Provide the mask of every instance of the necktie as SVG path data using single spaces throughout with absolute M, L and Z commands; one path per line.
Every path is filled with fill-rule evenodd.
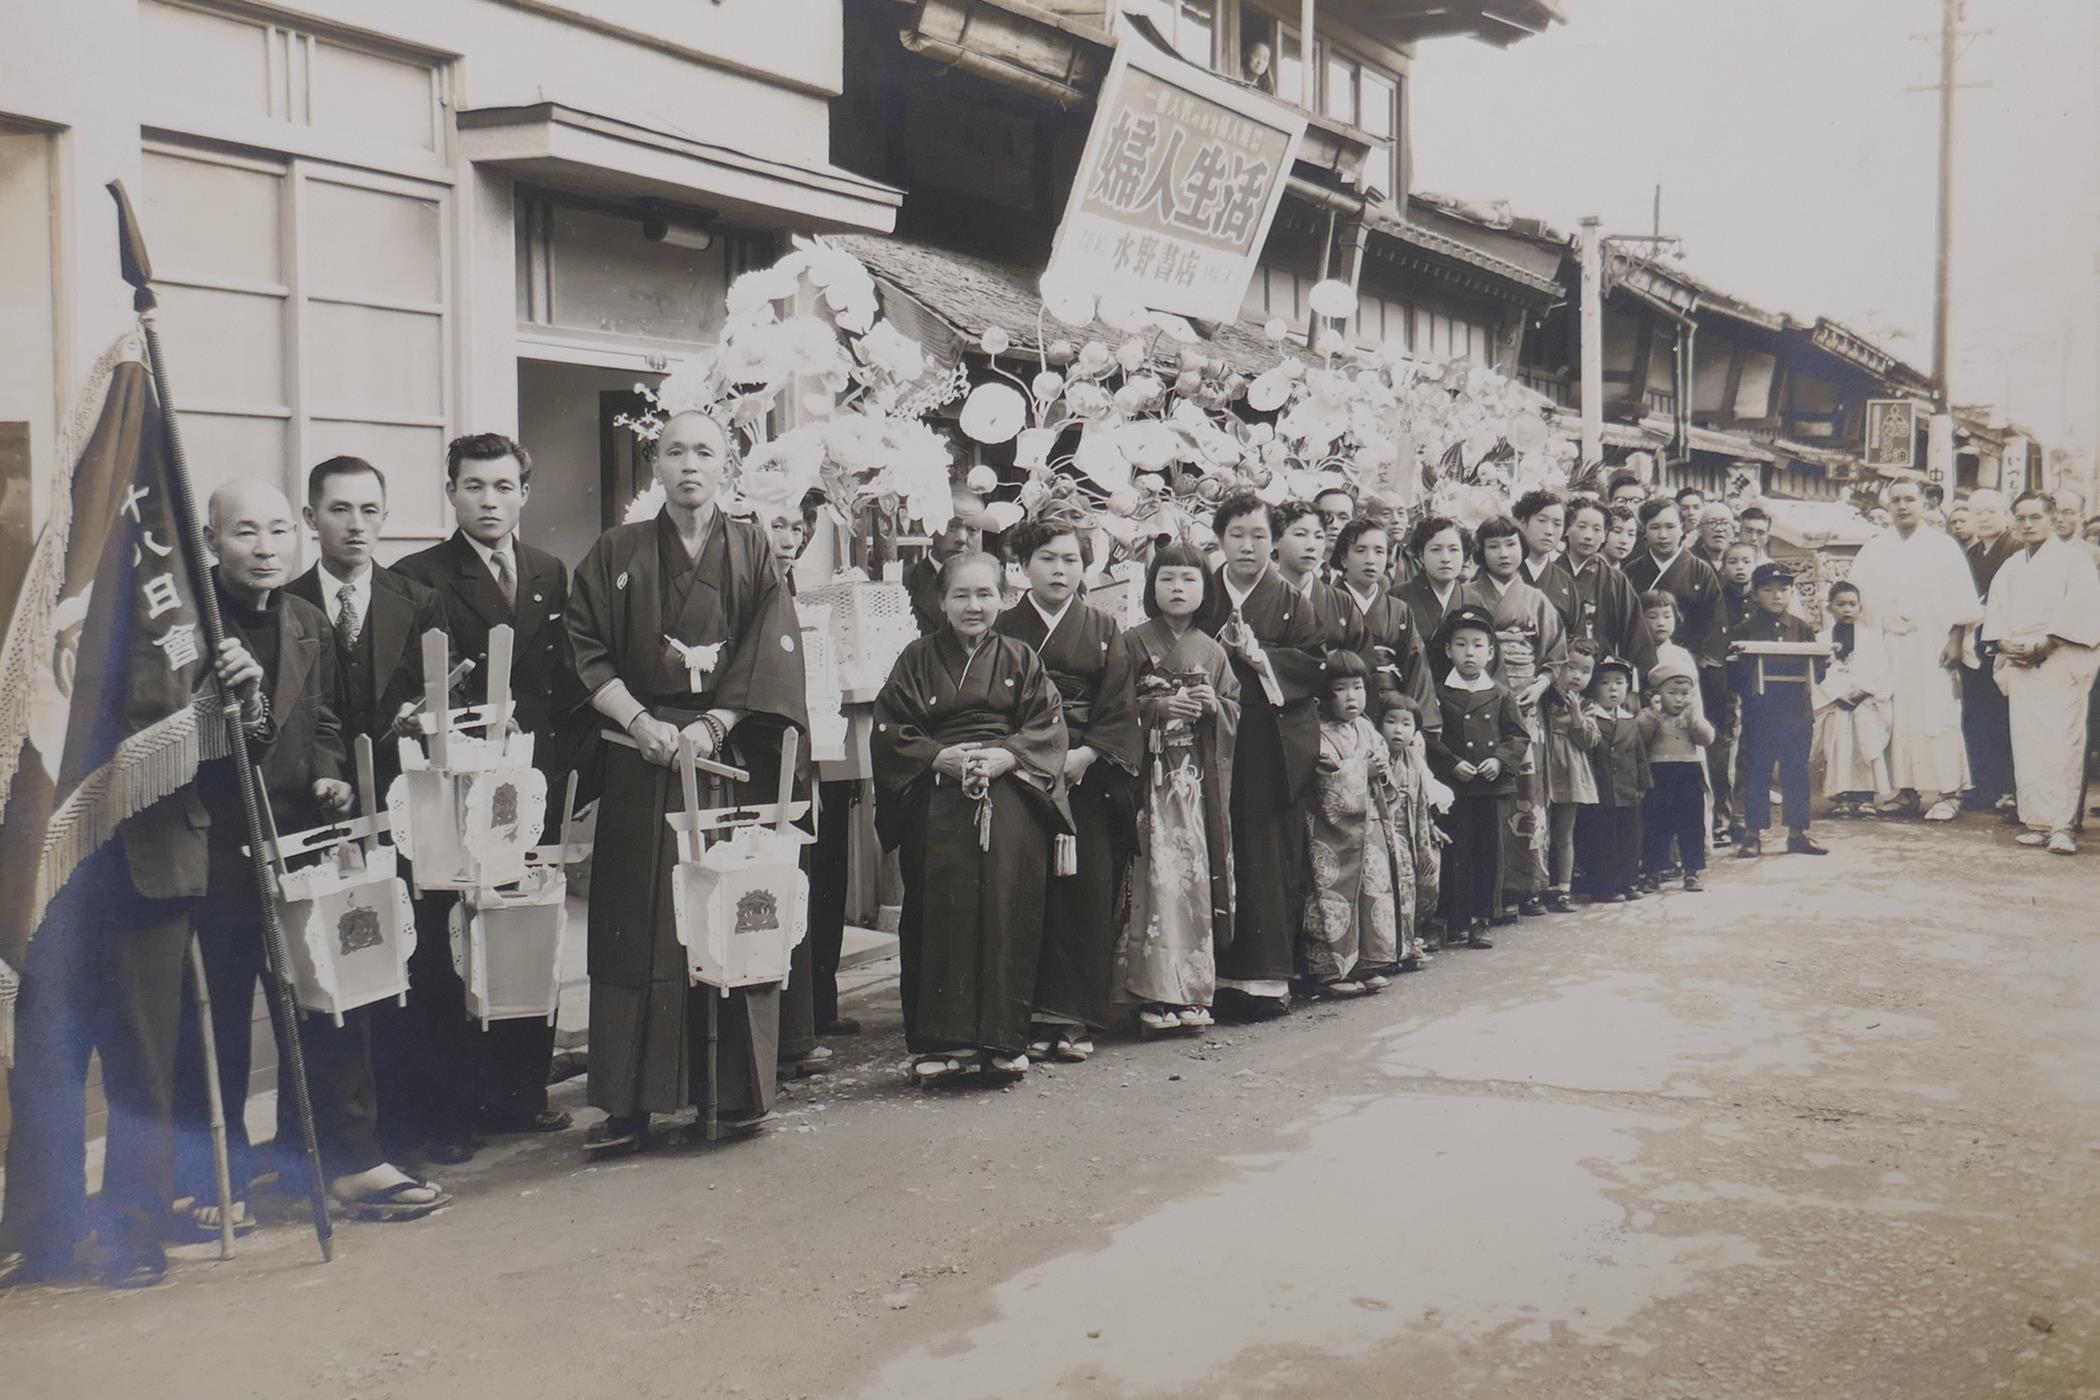
M 353 586 L 346 584 L 340 587 L 338 594 L 339 606 L 333 623 L 344 649 L 354 647 L 358 638 L 361 622 L 355 606 Z
M 507 551 L 498 551 L 492 554 L 492 561 L 498 586 L 504 597 L 507 607 L 515 610 L 516 581 Z

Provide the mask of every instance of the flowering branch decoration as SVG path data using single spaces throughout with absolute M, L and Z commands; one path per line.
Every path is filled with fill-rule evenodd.
M 681 364 L 656 387 L 634 386 L 651 404 L 649 412 L 616 420 L 651 441 L 673 414 L 701 411 L 725 426 L 737 461 L 731 479 L 736 499 L 764 511 L 792 509 L 812 487 L 821 489 L 836 508 L 855 513 L 869 505 L 917 519 L 936 532 L 952 520 L 951 454 L 947 440 L 922 419 L 963 391 L 956 374 L 932 365 L 917 342 L 880 317 L 874 280 L 860 260 L 818 238 L 795 238 L 793 250 L 770 267 L 742 274 L 727 288 L 727 320 L 718 346 Z M 628 519 L 645 518 L 660 505 L 661 491 L 653 486 L 630 507 Z M 780 410 L 791 405 L 799 424 L 773 435 Z

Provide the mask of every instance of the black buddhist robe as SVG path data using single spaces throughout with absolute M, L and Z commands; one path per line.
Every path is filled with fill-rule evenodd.
M 1026 598 L 1002 615 L 994 630 L 1034 649 L 1060 695 L 1068 750 L 1090 745 L 1100 755 L 1067 796 L 1076 838 L 1076 870 L 1049 880 L 1034 1007 L 1041 1019 L 1102 1029 L 1107 1026 L 1114 973 L 1114 954 L 1125 905 L 1125 882 L 1136 839 L 1135 781 L 1142 747 L 1131 666 L 1116 621 L 1076 598 L 1070 600 L 1052 632 L 1032 602 Z
M 1066 738 L 1058 689 L 1029 645 L 989 632 L 972 652 L 947 628 L 905 647 L 875 703 L 872 743 L 878 833 L 885 848 L 898 850 L 905 888 L 899 928 L 900 990 L 908 1049 L 915 1054 L 971 1048 L 1008 1056 L 1023 1053 L 1028 1038 L 1054 836 L 1072 829 L 1061 780 Z M 965 743 L 1009 749 L 1019 763 L 977 799 L 934 768 L 942 749 Z
M 1307 803 L 1311 800 L 1319 747 L 1319 698 L 1324 688 L 1323 626 L 1306 598 L 1292 591 L 1272 567 L 1236 609 L 1261 644 L 1284 700 L 1279 708 L 1265 692 L 1259 672 L 1228 647 L 1243 703 L 1230 792 L 1237 901 L 1232 944 L 1218 953 L 1220 984 L 1271 996 L 1295 974 L 1295 949 L 1308 878 Z M 1235 613 L 1222 571 L 1211 576 L 1196 624 L 1215 639 Z
M 772 801 L 776 795 L 781 737 L 788 727 L 807 731 L 800 625 L 761 526 L 716 514 L 697 556 L 689 559 L 667 512 L 602 534 L 576 570 L 566 619 L 579 676 L 591 696 L 618 679 L 655 718 L 682 728 L 713 707 L 742 712 L 723 761 L 751 772 L 750 801 Z M 716 991 L 690 985 L 685 951 L 676 934 L 671 894 L 678 839 L 664 818 L 684 805 L 677 769 L 648 764 L 635 749 L 607 740 L 598 753 L 599 803 L 588 926 L 588 969 L 591 980 L 589 1102 L 617 1118 L 705 1103 L 706 1002 Z M 776 987 L 742 989 L 719 1001 L 718 1110 L 729 1115 L 765 1111 L 774 1093 L 780 994 Z M 721 645 L 716 664 L 696 692 L 686 664 L 667 638 L 692 646 Z M 732 785 L 716 783 L 703 806 L 738 800 Z

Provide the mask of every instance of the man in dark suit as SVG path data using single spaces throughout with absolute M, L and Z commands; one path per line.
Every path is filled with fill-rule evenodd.
M 488 695 L 488 634 L 499 624 L 514 628 L 509 686 L 518 727 L 534 736 L 534 765 L 547 775 L 551 810 L 546 841 L 559 840 L 558 820 L 579 727 L 564 724 L 585 698 L 577 679 L 563 618 L 568 596 L 568 572 L 562 561 L 519 540 L 517 526 L 530 492 L 531 457 L 521 445 L 497 433 L 456 438 L 447 446 L 447 493 L 458 527 L 447 540 L 396 562 L 397 573 L 434 591 L 440 600 L 454 659 L 474 660 L 477 668 L 466 678 L 464 704 L 484 703 Z M 491 1132 L 546 1132 L 567 1128 L 571 1115 L 547 1107 L 546 1092 L 554 1030 L 540 1020 L 505 1020 L 473 1033 L 453 1070 L 476 1084 L 476 1128 Z
M 287 587 L 298 551 L 297 518 L 280 492 L 264 482 L 237 479 L 213 494 L 207 541 L 220 562 L 214 576 L 229 637 L 239 639 L 255 660 L 249 682 L 266 694 L 265 723 L 255 746 L 263 791 L 280 831 L 298 831 L 349 809 L 352 800 L 347 749 L 334 707 L 337 697 L 336 652 L 328 619 Z M 213 1036 L 229 1139 L 237 1212 L 259 1162 L 251 1162 L 241 1116 L 251 1072 L 249 1010 L 265 967 L 261 913 L 236 782 L 227 759 L 201 764 L 196 787 L 208 819 L 207 888 L 194 918 L 214 1008 Z M 325 1015 L 302 1015 L 299 1030 L 321 1157 L 331 1196 L 363 1219 L 413 1219 L 448 1200 L 437 1184 L 412 1177 L 389 1162 L 379 1143 L 369 1017 L 361 1010 L 345 1013 L 341 1026 Z M 195 1016 L 186 1014 L 175 1063 L 176 1193 L 194 1199 L 191 1222 L 200 1237 L 217 1233 L 201 1037 Z M 280 1027 L 277 1155 L 297 1154 L 299 1138 Z
M 319 542 L 320 558 L 288 588 L 330 619 L 337 685 L 334 703 L 347 748 L 361 735 L 373 741 L 378 802 L 399 772 L 398 724 L 423 696 L 421 640 L 426 630 L 445 630 L 444 609 L 433 591 L 376 563 L 373 556 L 387 517 L 386 479 L 365 459 L 340 455 L 316 465 L 309 474 L 304 518 Z M 466 1035 L 463 1006 L 446 1004 L 444 982 L 455 984 L 442 904 L 420 923 L 417 948 L 411 959 L 410 1006 L 383 1004 L 369 1008 L 382 1140 L 394 1155 L 426 1154 L 432 1162 L 458 1162 L 471 1156 L 471 1096 L 457 1075 L 439 1072 L 448 1059 L 435 1048 Z

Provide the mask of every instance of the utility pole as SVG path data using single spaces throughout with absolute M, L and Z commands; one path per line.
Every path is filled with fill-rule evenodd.
M 1599 217 L 1589 216 L 1581 219 L 1579 345 L 1581 425 L 1581 462 L 1584 469 L 1604 461 L 1601 438 L 1603 409 L 1602 326 L 1603 322 L 1602 253 Z
M 1948 373 L 1953 203 L 1952 191 L 1958 30 L 1963 0 L 1944 0 L 1940 41 L 1940 116 L 1938 157 L 1937 234 L 1931 383 L 1937 412 L 1946 414 L 1951 404 Z

